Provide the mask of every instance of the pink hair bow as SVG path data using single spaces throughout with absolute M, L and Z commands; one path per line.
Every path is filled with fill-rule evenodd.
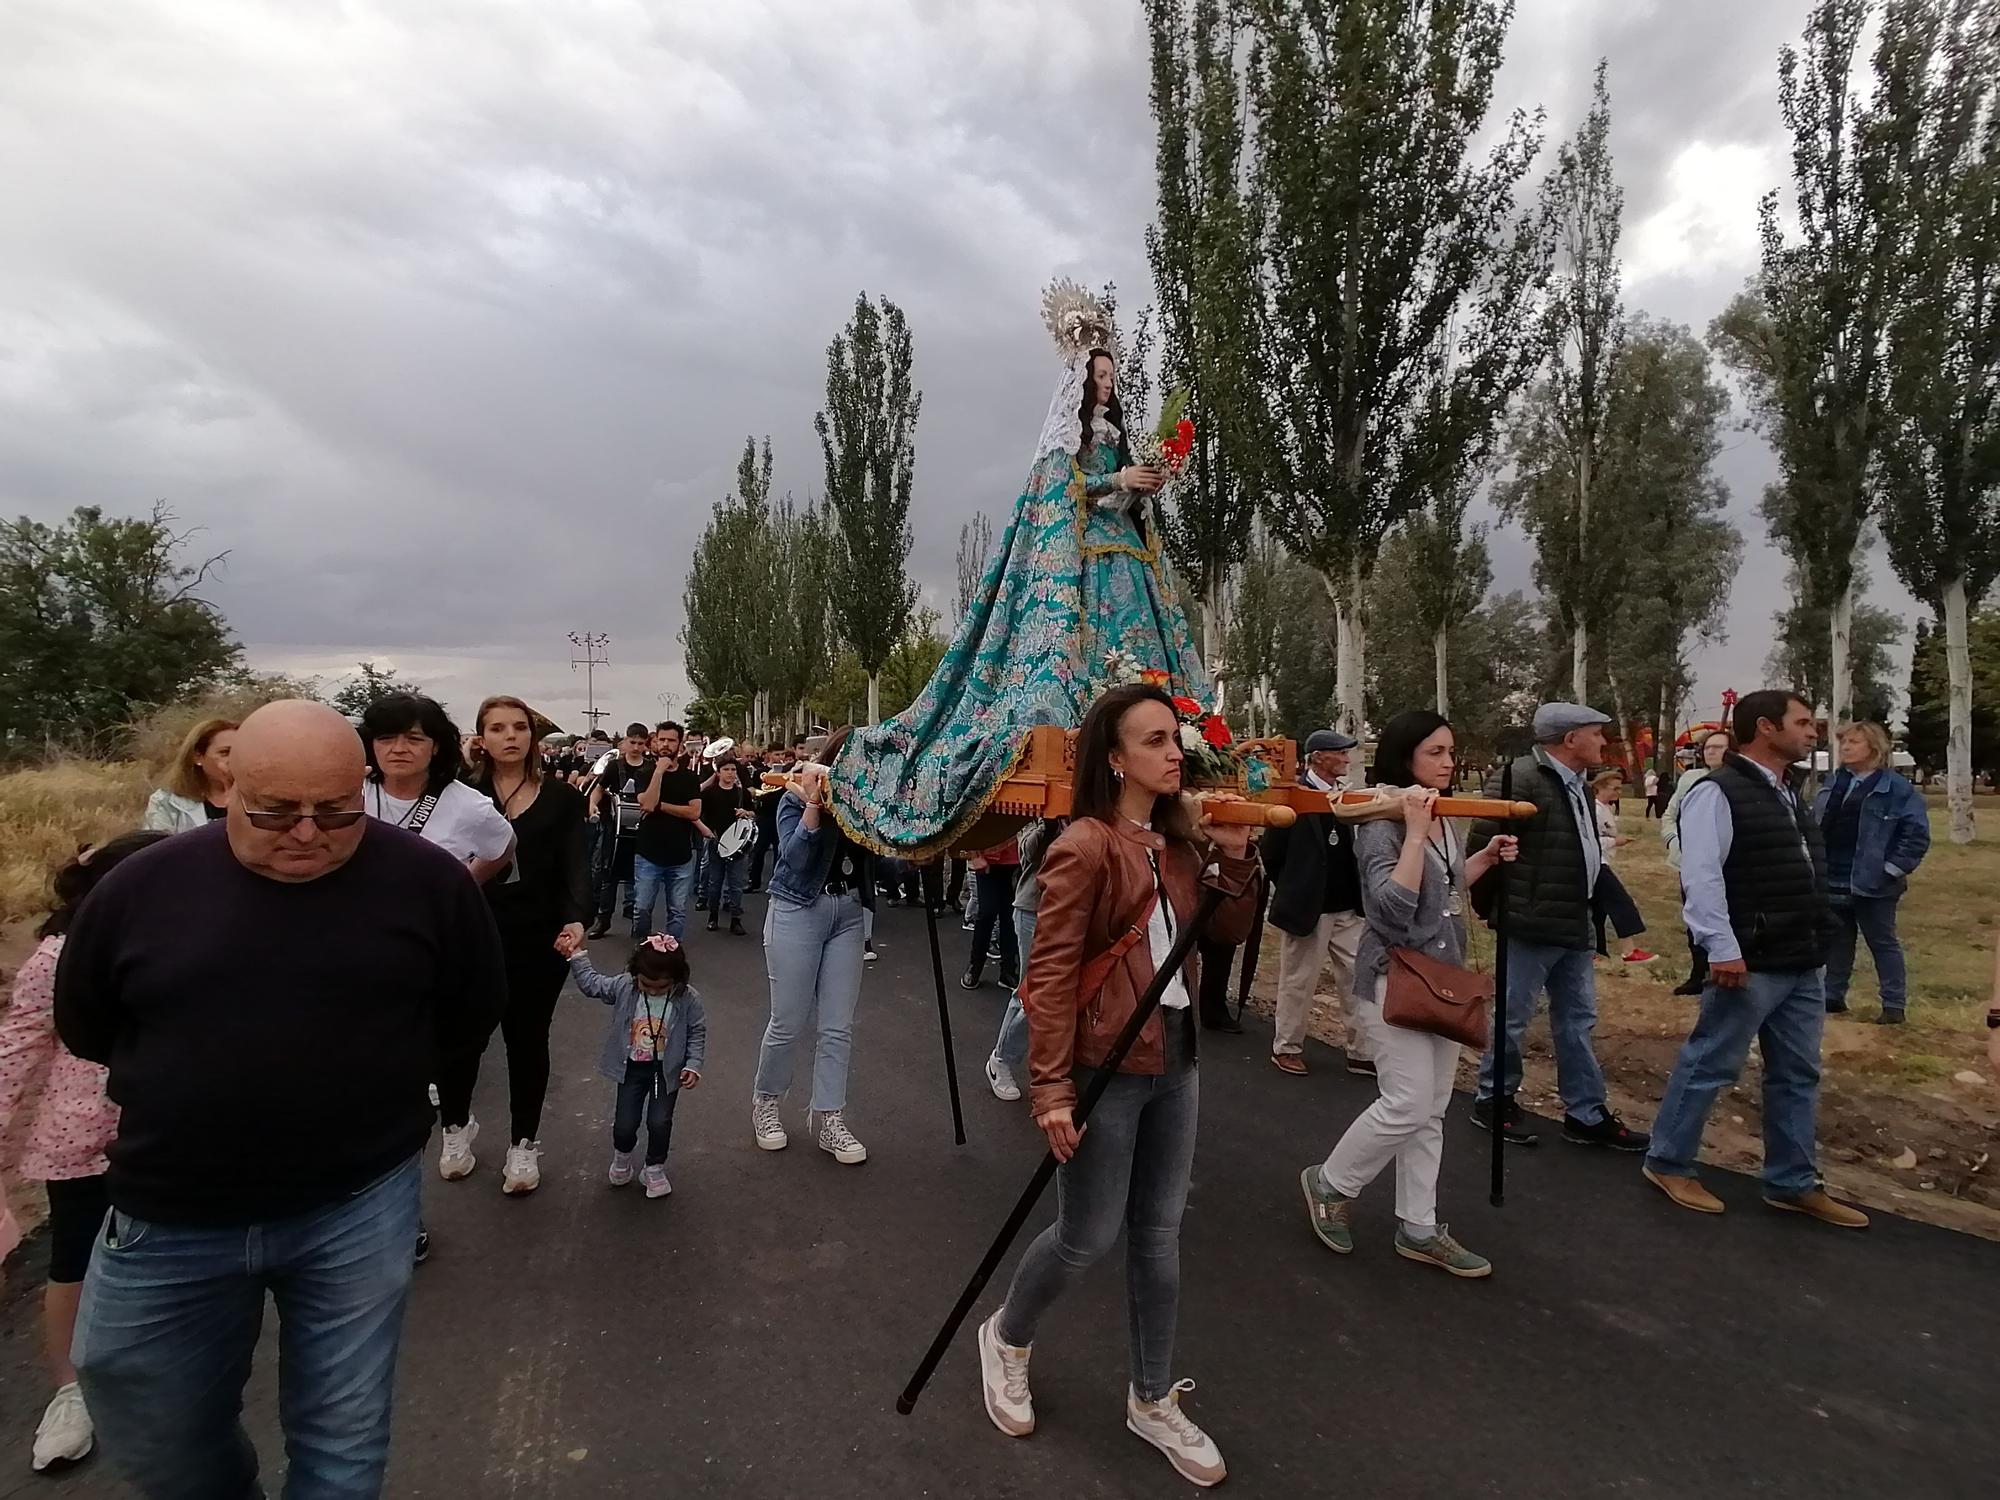
M 670 953 L 678 951 L 681 945 L 671 934 L 655 933 L 643 940 L 643 944 L 659 952 Z

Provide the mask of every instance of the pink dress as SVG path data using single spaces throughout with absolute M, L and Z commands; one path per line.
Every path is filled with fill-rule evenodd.
M 38 1181 L 77 1179 L 106 1172 L 105 1148 L 117 1132 L 118 1110 L 106 1097 L 107 1069 L 74 1056 L 57 1036 L 53 1019 L 54 978 L 63 940 L 58 936 L 44 939 L 15 975 L 10 1006 L 0 1016 L 0 1141 L 19 1139 L 22 1150 L 15 1168 L 21 1178 Z

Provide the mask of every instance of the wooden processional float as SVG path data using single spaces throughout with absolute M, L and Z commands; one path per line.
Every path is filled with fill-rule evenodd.
M 1289 827 L 1300 813 L 1334 813 L 1350 822 L 1401 817 L 1397 788 L 1378 787 L 1342 792 L 1338 798 L 1298 782 L 1298 749 L 1290 739 L 1255 739 L 1231 747 L 1244 770 L 1236 785 L 1196 784 L 1188 789 L 1207 803 L 1203 811 L 1212 822 L 1275 828 Z M 1025 746 L 982 815 L 956 843 L 965 852 L 988 849 L 1008 839 L 1031 821 L 1070 816 L 1075 762 L 1076 731 L 1040 725 L 1029 731 Z M 1438 816 L 1506 820 L 1533 815 L 1531 803 L 1476 797 L 1441 796 L 1435 805 Z M 771 789 L 790 784 L 791 776 L 768 772 L 763 779 Z M 1253 761 L 1261 762 L 1266 775 L 1253 778 L 1249 768 Z

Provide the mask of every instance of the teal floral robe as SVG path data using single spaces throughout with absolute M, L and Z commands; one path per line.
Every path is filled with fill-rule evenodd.
M 1127 652 L 1139 666 L 1169 673 L 1169 691 L 1206 701 L 1211 691 L 1150 519 L 1135 519 L 1120 507 L 1097 505 L 1092 491 L 1109 496 L 1118 456 L 1110 443 L 1096 443 L 1079 466 L 1072 452 L 1051 448 L 1036 466 L 986 569 L 979 593 L 933 677 L 909 708 L 889 721 L 851 734 L 832 771 L 836 818 L 854 839 L 880 852 L 921 859 L 950 848 L 983 812 L 1022 749 L 1029 729 L 1046 723 L 1074 729 L 1104 685 L 1104 657 L 1115 648 Z

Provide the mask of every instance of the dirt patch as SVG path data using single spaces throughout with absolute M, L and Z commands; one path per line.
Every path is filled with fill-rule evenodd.
M 1834 1191 L 1861 1204 L 2000 1241 L 2000 1090 L 1985 1065 L 1983 1035 L 1914 1019 L 1904 1028 L 1881 1028 L 1850 1017 L 1829 1017 L 1824 1042 L 1818 1129 L 1822 1172 Z M 1597 1051 L 1614 1108 L 1638 1129 L 1650 1123 L 1699 1002 L 1670 994 L 1681 975 L 1649 972 L 1642 978 L 1604 972 L 1599 964 Z M 1762 1162 L 1760 1060 L 1754 1049 L 1741 1081 L 1719 1099 L 1706 1129 L 1702 1160 L 1754 1175 Z M 1518 1097 L 1526 1110 L 1555 1119 L 1562 1114 L 1545 1016 L 1531 1025 L 1525 1044 L 1524 1081 Z M 1268 936 L 1249 1008 L 1266 1017 L 1273 1015 L 1277 955 L 1276 938 Z M 1321 991 L 1309 1019 L 1309 1034 L 1328 1045 L 1341 1045 L 1343 1025 L 1332 993 Z M 1460 1063 L 1460 1088 L 1472 1088 L 1478 1059 L 1468 1053 Z M 1873 1005 L 1860 1003 L 1855 1015 L 1872 1015 Z M 1959 1081 L 1964 1073 L 1977 1073 L 1977 1082 Z

